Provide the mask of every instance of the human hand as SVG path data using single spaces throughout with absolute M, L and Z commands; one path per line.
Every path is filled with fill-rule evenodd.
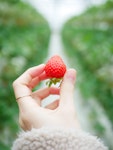
M 44 71 L 45 66 L 46 65 L 42 64 L 41 65 L 34 67 L 31 68 L 26 71 L 17 79 L 13 82 L 13 86 L 15 94 L 19 108 L 19 122 L 21 127 L 25 130 L 29 130 L 32 128 L 40 128 L 44 126 L 50 126 L 69 127 L 67 128 L 73 127 L 78 128 L 79 126 L 77 118 L 77 115 L 75 111 L 73 95 L 74 91 L 74 85 L 76 77 L 76 70 L 72 69 L 67 70 L 65 74 L 61 85 L 59 88 L 53 87 L 47 87 L 33 92 L 32 89 L 37 85 L 43 80 L 47 79 L 47 77 Z M 60 95 L 59 96 L 59 100 L 56 100 L 44 108 L 45 107 L 41 107 L 41 101 L 45 98 L 52 94 Z

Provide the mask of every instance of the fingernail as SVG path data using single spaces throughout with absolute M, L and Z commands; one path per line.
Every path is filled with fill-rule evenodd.
M 76 72 L 74 69 L 69 69 L 66 74 L 66 78 L 69 80 L 73 83 L 75 82 Z

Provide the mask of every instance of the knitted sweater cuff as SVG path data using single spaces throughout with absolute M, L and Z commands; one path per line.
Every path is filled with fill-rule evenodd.
M 80 130 L 74 129 L 68 129 L 53 127 L 55 128 L 47 127 L 42 127 L 44 128 L 37 129 L 33 129 L 30 131 L 24 132 L 24 131 L 20 133 L 18 137 L 14 142 L 12 148 L 12 150 L 107 150 L 107 149 L 100 140 L 96 137 L 84 132 Z

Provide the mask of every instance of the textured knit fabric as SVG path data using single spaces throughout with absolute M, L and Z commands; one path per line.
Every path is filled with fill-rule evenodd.
M 84 132 L 80 130 L 72 129 L 55 128 L 44 127 L 40 129 L 33 129 L 30 131 L 20 133 L 18 138 L 15 140 L 13 145 L 12 150 L 107 150 L 107 149 L 100 140 L 96 138 L 96 137 Z

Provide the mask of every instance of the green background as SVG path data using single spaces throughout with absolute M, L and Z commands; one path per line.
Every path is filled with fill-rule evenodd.
M 72 67 L 76 68 L 77 72 L 77 86 L 83 98 L 81 105 L 81 109 L 83 107 L 88 110 L 87 117 L 87 121 L 91 128 L 87 131 L 90 131 L 101 138 L 109 148 L 111 150 L 113 149 L 112 138 L 111 140 L 107 129 L 101 117 L 99 118 L 100 111 L 105 117 L 109 123 L 111 131 L 113 132 L 113 8 L 113 1 L 106 1 L 108 2 L 100 6 L 91 7 L 85 12 L 81 16 L 74 17 L 67 21 L 65 25 L 63 26 L 61 35 L 64 47 L 64 51 L 70 65 Z M 34 9 L 27 4 L 23 3 L 18 0 L 0 0 L 0 150 L 10 150 L 12 143 L 17 136 L 19 130 L 18 121 L 18 107 L 16 103 L 12 87 L 12 82 L 24 71 L 28 68 L 39 64 L 44 62 L 48 55 L 48 46 L 50 38 L 51 32 L 48 24 L 46 20 Z M 96 103 L 98 105 L 92 105 Z

